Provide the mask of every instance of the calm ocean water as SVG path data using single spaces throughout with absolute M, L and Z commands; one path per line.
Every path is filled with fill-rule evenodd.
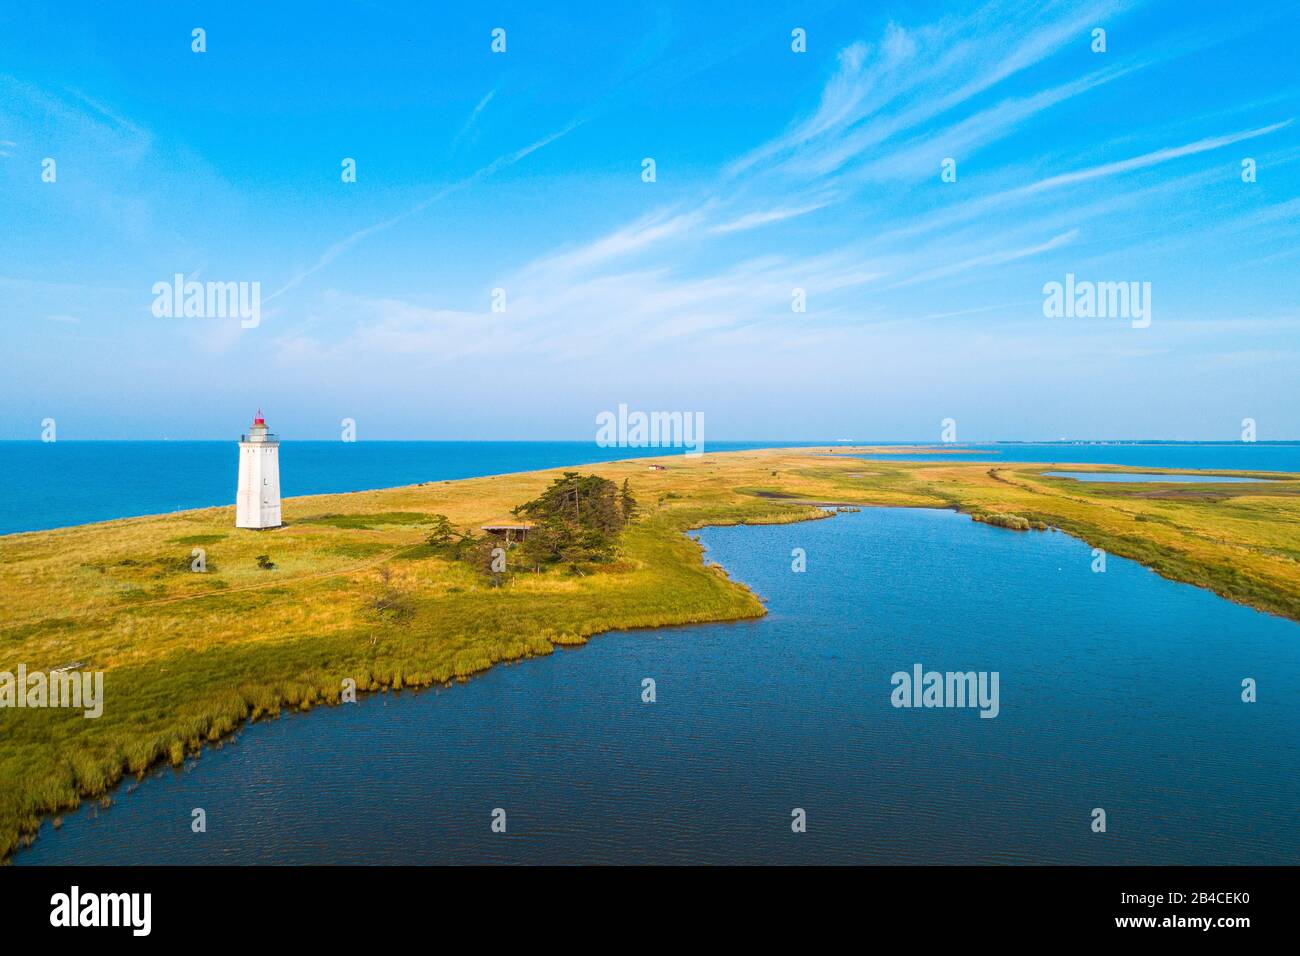
M 0 441 L 0 534 L 34 530 L 234 503 L 238 463 L 236 442 L 133 442 L 61 441 L 53 443 Z M 429 481 L 467 478 L 663 454 L 682 454 L 679 449 L 602 448 L 593 442 L 389 442 L 297 441 L 281 443 L 280 460 L 282 493 L 285 497 L 369 490 Z M 706 448 L 717 451 L 809 444 L 784 442 L 712 442 Z
M 234 503 L 237 454 L 235 442 L 0 442 L 0 534 Z M 462 478 L 680 452 L 670 449 L 604 449 L 591 442 L 284 442 L 281 450 L 282 492 L 287 496 L 357 491 L 429 481 Z M 1217 444 L 1213 443 L 1100 445 L 1052 444 L 1011 444 L 956 446 L 978 452 L 962 459 L 1132 465 L 1151 467 L 1300 471 L 1300 443 Z M 756 441 L 752 442 L 710 442 L 706 450 L 719 451 L 826 443 Z M 922 450 L 901 457 L 923 460 L 951 458 Z
M 120 788 L 109 811 L 83 807 L 14 858 L 16 865 L 66 863 L 839 862 L 1240 864 L 1300 861 L 1300 626 L 1235 605 L 1112 556 L 1105 574 L 1092 573 L 1089 546 L 1060 533 L 1010 533 L 945 510 L 868 509 L 798 525 L 704 529 L 707 553 L 767 599 L 771 614 L 760 621 L 602 635 L 583 647 L 495 669 L 454 688 L 384 695 L 246 727 L 235 745 L 206 753 L 180 770 L 159 769 L 131 792 Z M 894 709 L 890 676 L 917 663 L 928 669 L 1000 672 L 1000 716 L 984 720 L 972 709 Z M 1242 678 L 1259 680 L 1259 703 L 1240 702 Z M 493 808 L 507 810 L 508 833 L 489 832 Z M 189 831 L 194 807 L 207 810 L 207 833 Z M 641 703 L 641 680 L 657 681 L 657 703 Z M 794 547 L 807 550 L 807 572 L 789 570 Z M 1096 806 L 1108 813 L 1107 833 L 1089 829 Z M 807 833 L 791 832 L 791 810 L 807 812 Z

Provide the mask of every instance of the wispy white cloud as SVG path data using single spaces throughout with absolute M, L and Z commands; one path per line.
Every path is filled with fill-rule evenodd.
M 974 269 L 1004 264 L 1035 256 L 1058 249 L 1074 241 L 1080 233 L 1076 228 L 1034 245 L 1010 249 L 1004 249 L 969 257 L 958 261 L 919 272 L 894 284 L 894 287 L 903 287 L 947 277 Z
M 568 134 L 580 124 L 581 120 L 575 120 L 565 126 L 517 150 L 499 157 L 468 176 L 442 189 L 401 213 L 377 222 L 358 230 L 327 248 L 312 265 L 296 273 L 283 285 L 265 298 L 263 302 L 270 302 L 300 285 L 305 280 L 323 269 L 364 239 L 384 231 L 440 202 L 446 198 L 497 172 L 514 164 Z
M 428 367 L 521 358 L 557 363 L 603 361 L 616 354 L 680 356 L 684 350 L 723 350 L 750 357 L 802 348 L 843 354 L 895 329 L 969 316 L 971 321 L 945 324 L 975 336 L 987 322 L 1010 322 L 1027 308 L 1016 286 L 999 287 L 995 304 L 961 298 L 958 290 L 1067 250 L 1081 256 L 1098 245 L 1092 224 L 1148 202 L 1157 190 L 1169 194 L 1214 181 L 1204 169 L 1154 182 L 1137 174 L 1285 129 L 1291 120 L 1186 140 L 1117 160 L 1115 143 L 1094 144 L 1105 162 L 1058 173 L 1041 154 L 1022 157 L 1022 168 L 986 167 L 951 191 L 937 181 L 937 155 L 956 155 L 964 162 L 1066 104 L 1129 80 L 1159 58 L 1084 61 L 1091 67 L 1076 74 L 1030 69 L 1085 39 L 1089 26 L 1134 4 L 1100 2 L 1083 5 L 994 0 L 972 13 L 913 28 L 890 23 L 876 41 L 848 43 L 809 113 L 699 183 L 695 192 L 584 239 L 571 239 L 502 270 L 500 281 L 510 292 L 508 313 L 491 313 L 486 304 L 340 292 L 317 294 L 309 320 L 275 339 L 278 360 L 290 366 L 343 369 L 361 360 L 382 368 L 397 353 Z M 493 161 L 388 217 L 365 224 L 328 245 L 262 300 L 267 308 L 365 242 L 529 157 L 599 113 L 594 111 Z M 148 131 L 103 104 L 69 93 L 69 101 L 101 133 L 147 145 Z M 452 144 L 467 138 L 501 101 L 495 88 L 478 98 Z M 1082 186 L 1133 175 L 1121 188 L 1089 196 Z M 1257 210 L 1263 225 L 1284 221 L 1291 209 Z M 809 312 L 791 311 L 793 290 L 807 293 Z M 304 302 L 296 299 L 287 311 L 302 315 Z M 201 348 L 236 348 L 234 340 Z M 1002 84 L 1019 76 L 1014 91 Z
M 1225 135 L 1205 138 L 1176 147 L 1169 147 L 1126 159 L 1098 165 L 1087 169 L 1062 174 L 1045 179 L 1025 187 L 1024 192 L 1034 193 L 1099 178 L 1111 176 L 1146 168 L 1188 156 L 1217 149 L 1274 132 L 1290 126 L 1294 120 L 1288 119 L 1267 126 Z
M 594 268 L 674 239 L 680 239 L 704 221 L 706 212 L 702 209 L 688 212 L 661 210 L 589 243 L 562 251 L 541 259 L 529 271 L 534 274 L 565 273 Z
M 1118 2 L 1096 2 L 1083 4 L 991 2 L 963 17 L 951 17 L 930 26 L 910 29 L 891 23 L 878 44 L 856 43 L 846 47 L 813 115 L 773 141 L 759 147 L 732 163 L 726 171 L 732 176 L 765 167 L 803 178 L 830 175 L 890 140 L 927 126 L 1010 78 L 1086 37 L 1088 29 L 1102 18 L 1116 15 L 1134 4 Z
M 826 207 L 829 201 L 805 205 L 757 211 L 745 214 L 729 221 L 715 225 L 711 228 L 712 232 L 722 234 L 743 231 L 802 216 Z
M 497 91 L 493 88 L 477 102 L 470 115 L 451 141 L 451 149 L 456 149 L 476 125 L 480 115 L 495 96 Z

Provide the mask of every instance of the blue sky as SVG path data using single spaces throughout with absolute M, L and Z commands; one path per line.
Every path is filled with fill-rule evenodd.
M 403 4 L 379 1 L 330 4 L 184 3 L 5 5 L 0 29 L 0 438 L 38 438 L 41 418 L 55 417 L 61 438 L 235 438 L 259 405 L 285 438 L 335 438 L 341 418 L 355 418 L 359 438 L 593 438 L 597 413 L 618 408 L 704 412 L 707 438 L 937 440 L 942 418 L 956 418 L 959 439 L 1238 438 L 1243 417 L 1257 420 L 1260 440 L 1300 438 L 1300 71 L 1300 12 L 1293 3 L 1129 2 L 591 4 Z M 244 330 L 235 318 L 154 317 L 152 286 L 179 273 L 196 280 L 261 282 L 261 325 Z M 1151 282 L 1151 327 L 1111 318 L 1045 318 L 1043 286 L 1073 273 L 1081 280 Z M 340 181 L 344 157 L 357 160 L 357 183 Z M 192 28 L 206 29 L 207 52 L 191 52 Z M 806 30 L 807 53 L 791 51 L 792 29 Z M 489 49 L 495 27 L 506 29 L 506 53 Z M 942 160 L 956 159 L 957 182 L 941 181 Z M 57 181 L 41 182 L 44 158 L 56 159 Z M 1257 182 L 1242 182 L 1241 162 L 1256 160 Z M 791 311 L 793 289 L 806 290 L 807 311 Z M 506 312 L 492 312 L 492 289 L 505 289 Z M 1095 27 L 1106 29 L 1106 52 L 1092 52 Z M 656 160 L 656 182 L 642 182 L 644 158 Z

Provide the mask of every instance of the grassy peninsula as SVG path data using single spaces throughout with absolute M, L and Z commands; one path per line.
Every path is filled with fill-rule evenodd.
M 247 720 L 338 701 L 346 677 L 364 691 L 421 687 L 468 677 L 498 662 L 551 652 L 606 630 L 758 617 L 764 613 L 761 601 L 715 566 L 705 566 L 698 546 L 683 531 L 710 524 L 791 522 L 826 517 L 819 504 L 955 508 L 1016 534 L 1059 528 L 1115 555 L 1133 558 L 1169 578 L 1207 588 L 1229 599 L 1300 621 L 1300 476 L 1279 474 L 1270 484 L 1102 484 L 1042 476 L 1059 464 L 865 461 L 838 447 L 756 451 L 619 462 L 581 468 L 635 494 L 636 514 L 621 530 L 615 553 L 596 569 L 534 572 L 507 556 L 507 573 L 495 576 L 431 543 L 431 532 L 477 532 L 483 524 L 516 520 L 511 511 L 541 495 L 563 472 L 553 470 L 283 501 L 284 528 L 259 532 L 235 530 L 233 506 L 0 537 L 0 671 L 104 670 L 104 715 L 90 720 L 71 710 L 0 708 L 0 858 L 33 834 L 41 818 L 105 795 L 124 774 L 140 774 L 158 761 L 182 762 Z M 193 571 L 194 549 L 203 549 L 206 571 Z M 1075 471 L 1124 470 L 1070 464 Z

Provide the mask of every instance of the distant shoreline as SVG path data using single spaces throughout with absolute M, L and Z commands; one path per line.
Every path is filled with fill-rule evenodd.
M 1153 446 L 1300 446 L 1300 438 L 1248 442 L 1226 439 L 1057 439 L 1047 440 L 981 439 L 948 443 L 915 440 L 897 441 L 873 440 L 864 441 L 767 439 L 711 439 L 706 445 L 744 445 L 754 448 L 792 448 L 829 446 L 914 448 L 937 447 L 980 447 L 994 445 L 1056 446 L 1061 445 L 1096 446 L 1148 445 Z M 598 446 L 592 440 L 574 439 L 359 439 L 348 444 L 445 444 L 466 445 L 509 444 Z M 43 444 L 130 443 L 183 443 L 226 444 L 238 440 L 232 438 L 60 438 L 57 443 L 47 443 L 37 439 L 0 438 L 0 444 L 38 445 Z M 338 443 L 338 437 L 281 439 L 281 443 Z M 633 451 L 650 453 L 658 450 L 653 445 L 627 449 Z M 680 449 L 665 448 L 663 454 L 680 454 Z
M 53 446 L 31 441 L 0 443 L 0 536 L 227 505 L 234 501 L 237 444 L 231 441 L 61 441 Z M 423 441 L 288 441 L 283 442 L 282 493 L 291 496 L 344 493 L 608 461 L 655 457 L 667 464 L 682 457 L 682 448 L 602 448 L 593 442 Z M 705 443 L 705 453 L 777 448 L 818 449 L 835 455 L 849 449 L 891 460 L 985 460 L 998 465 L 1034 461 L 1131 467 L 1300 472 L 1300 443 L 1139 442 L 951 444 L 865 444 L 834 441 L 822 443 Z

